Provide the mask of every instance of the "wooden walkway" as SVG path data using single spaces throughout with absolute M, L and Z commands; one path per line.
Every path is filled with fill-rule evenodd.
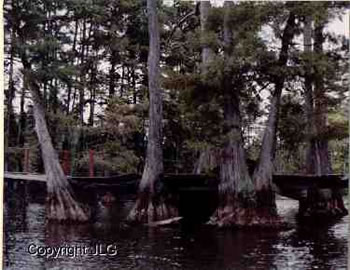
M 347 189 L 349 184 L 347 178 L 343 175 L 335 175 L 337 174 L 319 176 L 311 175 L 300 175 L 296 174 L 294 175 L 274 175 L 273 180 L 275 192 L 283 196 L 298 200 L 306 198 L 308 189 L 312 188 L 325 189 Z
M 139 179 L 141 178 L 141 176 L 136 174 L 124 174 L 126 175 L 122 175 L 107 177 L 71 177 L 69 176 L 67 177 L 70 182 L 81 184 L 93 184 L 91 183 L 106 185 L 111 185 L 121 183 L 134 182 Z M 32 174 L 28 173 L 8 172 L 4 172 L 4 179 L 12 180 L 35 181 L 42 182 L 46 182 L 46 175 L 44 174 Z
M 46 182 L 46 175 L 42 174 L 32 174 L 9 172 L 4 172 L 4 179 L 20 180 L 29 181 L 33 181 Z

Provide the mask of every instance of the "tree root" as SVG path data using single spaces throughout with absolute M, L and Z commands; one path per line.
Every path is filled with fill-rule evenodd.
M 47 218 L 49 221 L 53 221 L 61 223 L 67 223 L 74 222 L 72 223 L 81 222 L 85 222 L 89 220 L 90 213 L 87 208 L 85 209 L 73 198 L 69 190 L 64 189 L 60 189 L 56 191 L 48 194 L 47 203 Z
M 328 219 L 339 218 L 348 215 L 348 210 L 344 207 L 342 201 L 340 204 L 338 200 L 329 200 L 331 201 L 314 204 L 306 206 L 304 205 L 301 209 L 300 207 L 298 216 L 301 218 L 307 218 Z
M 343 199 L 339 190 L 326 190 L 309 189 L 306 200 L 300 201 L 299 204 L 299 218 L 308 218 L 320 220 L 327 220 L 342 217 L 348 215 L 348 210 L 344 207 Z
M 165 200 L 156 200 L 159 202 L 155 202 L 155 200 L 150 198 L 150 196 L 140 196 L 137 200 L 127 219 L 129 222 L 142 223 L 151 223 L 168 219 L 178 217 L 178 210 L 176 206 L 170 204 L 165 202 Z

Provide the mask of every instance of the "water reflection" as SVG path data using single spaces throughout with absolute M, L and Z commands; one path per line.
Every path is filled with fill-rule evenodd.
M 274 245 L 278 240 L 278 232 L 273 231 L 241 230 L 237 231 L 219 230 L 214 230 L 211 228 L 202 228 L 195 233 L 191 233 L 182 235 L 183 258 L 182 259 L 188 269 L 196 269 L 199 265 L 201 269 L 271 269 L 273 261 L 273 257 L 276 252 Z
M 123 222 L 133 204 L 134 196 L 124 195 L 118 195 L 113 203 L 106 206 L 96 199 L 102 197 L 105 191 L 100 191 L 99 196 L 93 198 L 91 204 L 94 210 L 93 219 L 89 224 L 69 226 L 45 222 L 45 207 L 42 200 L 37 200 L 35 190 L 22 187 L 6 187 L 4 212 L 5 216 L 5 232 L 4 255 L 6 269 L 315 269 L 346 269 L 348 218 L 346 217 L 333 224 L 312 227 L 296 222 L 294 217 L 297 211 L 298 203 L 294 201 L 283 199 L 278 199 L 278 209 L 284 219 L 293 224 L 293 229 L 280 232 L 272 230 L 220 230 L 205 226 L 191 226 L 185 223 L 178 227 L 164 228 L 152 228 L 144 226 L 131 227 Z M 60 256 L 56 259 L 43 256 L 31 256 L 28 252 L 28 245 L 33 244 L 44 247 L 77 246 L 93 247 L 100 243 L 109 244 L 116 244 L 118 251 L 117 256 L 94 256 L 90 255 L 73 257 Z
M 346 265 L 347 263 L 345 254 L 347 254 L 347 239 L 346 235 L 348 231 L 346 221 L 345 219 L 338 221 L 337 224 L 342 225 L 335 230 L 343 235 L 340 237 L 336 237 L 334 233 L 334 227 L 336 224 L 325 224 L 317 226 L 309 226 L 305 224 L 300 225 L 288 235 L 285 235 L 278 247 L 280 251 L 278 259 L 279 263 L 285 258 L 282 256 L 289 254 L 290 258 L 290 263 L 286 265 L 286 269 L 295 269 L 302 266 L 308 269 L 315 269 L 321 266 L 324 269 L 346 269 Z

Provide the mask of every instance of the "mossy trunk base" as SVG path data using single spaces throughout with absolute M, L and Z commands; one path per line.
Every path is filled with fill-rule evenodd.
M 338 190 L 323 189 L 323 190 L 313 188 L 308 190 L 307 196 L 306 200 L 299 201 L 299 212 L 298 216 L 303 219 L 326 220 L 343 217 L 347 215 L 348 211 L 345 207 L 340 191 Z
M 147 223 L 149 224 L 158 221 L 160 221 L 176 217 L 178 217 L 178 208 L 175 204 L 171 203 L 166 199 L 162 196 L 157 196 L 157 197 L 146 192 L 142 192 L 144 193 L 139 193 L 138 199 L 136 201 L 134 206 L 126 219 L 130 222 L 139 223 Z
M 82 206 L 80 206 L 78 202 L 73 198 L 71 193 L 66 189 L 59 189 L 59 190 L 49 193 L 47 199 L 47 220 L 62 223 L 77 223 L 84 222 L 88 221 L 89 217 L 87 213 L 87 209 L 84 210 Z
M 226 198 L 226 202 L 224 206 L 219 206 L 215 212 L 212 216 L 207 224 L 216 226 L 221 227 L 251 227 L 274 228 L 282 228 L 287 226 L 287 224 L 281 220 L 281 219 L 278 215 L 275 203 L 270 201 L 270 202 L 265 201 L 264 204 L 257 204 L 262 198 L 266 198 L 266 192 L 257 196 L 255 195 L 258 200 L 248 200 L 237 197 L 233 200 L 232 197 L 228 200 Z M 272 198 L 269 196 L 270 200 Z

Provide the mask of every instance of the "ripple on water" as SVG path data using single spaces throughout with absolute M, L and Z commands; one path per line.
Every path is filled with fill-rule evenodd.
M 346 269 L 347 251 L 348 220 L 347 216 L 335 224 L 326 227 L 314 228 L 303 227 L 296 222 L 295 218 L 298 208 L 298 202 L 278 196 L 277 205 L 279 214 L 289 223 L 293 225 L 293 229 L 279 232 L 275 231 L 237 230 L 219 230 L 206 226 L 191 228 L 184 226 L 169 228 L 127 227 L 122 221 L 132 206 L 134 201 L 127 197 L 121 199 L 111 208 L 99 207 L 92 224 L 68 226 L 47 224 L 45 220 L 45 208 L 43 204 L 20 200 L 20 196 L 15 200 L 5 201 L 4 217 L 5 229 L 4 257 L 6 269 L 147 269 L 282 269 Z M 116 243 L 118 250 L 118 256 L 114 257 L 101 256 L 97 257 L 88 256 L 75 258 L 61 257 L 57 260 L 40 257 L 33 257 L 28 254 L 27 249 L 30 243 L 46 246 L 57 246 L 66 244 L 92 246 L 96 243 Z

